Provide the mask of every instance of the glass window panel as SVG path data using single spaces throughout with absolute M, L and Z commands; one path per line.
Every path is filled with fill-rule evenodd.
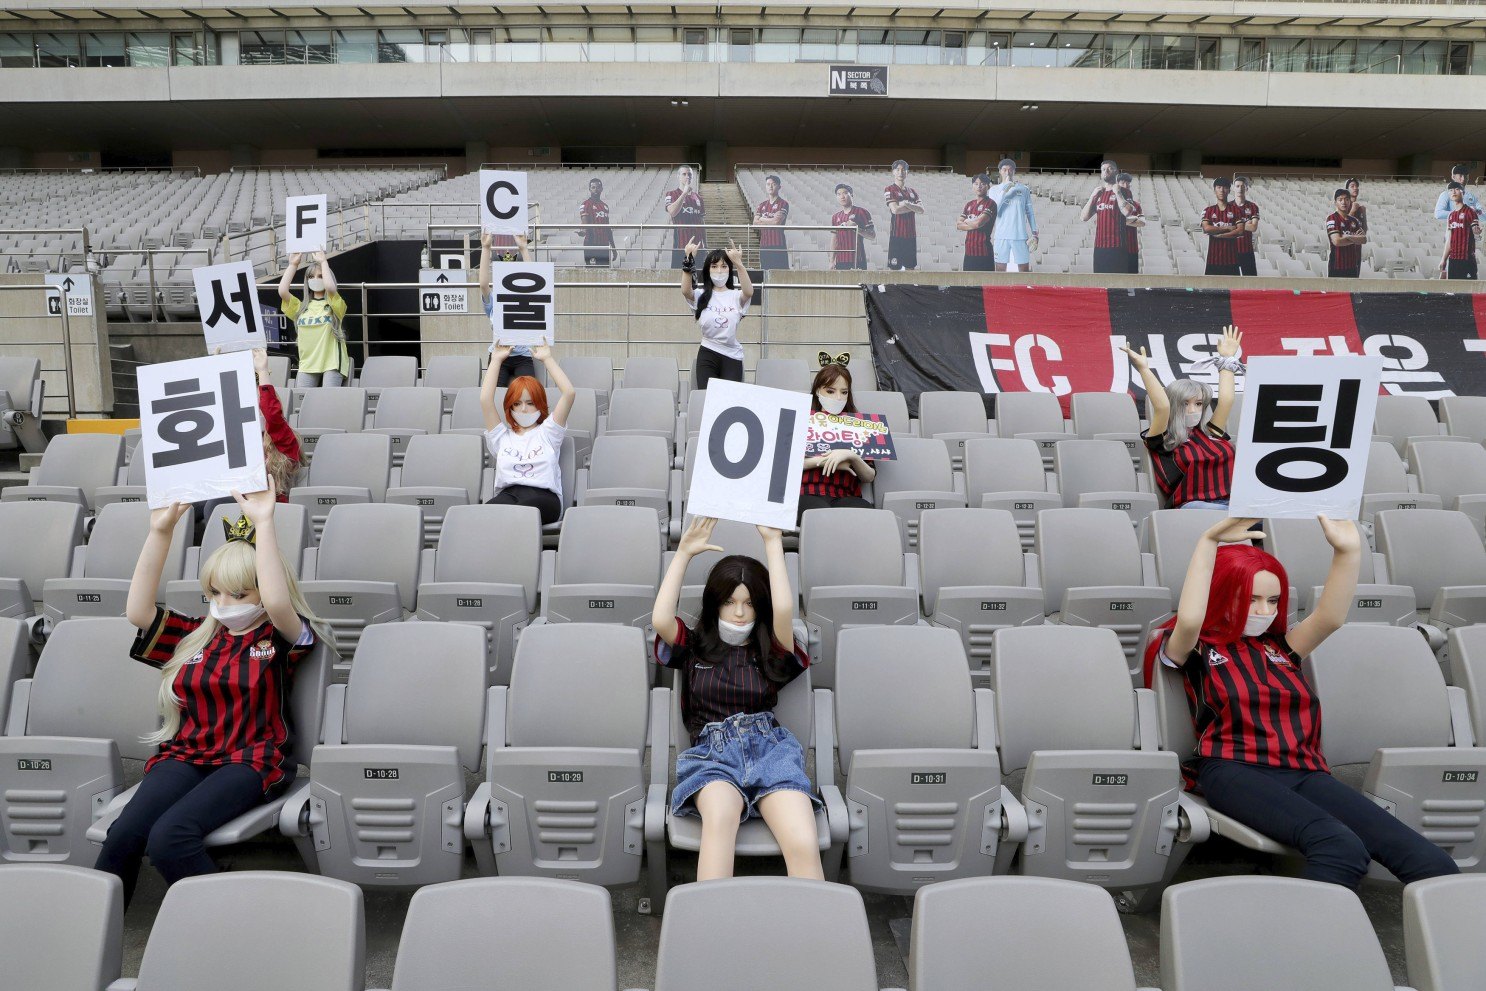
M 386 63 L 425 62 L 425 54 L 422 32 L 416 29 L 396 29 L 379 31 L 378 61 Z
M 1442 41 L 1419 41 L 1405 40 L 1403 44 L 1404 48 L 1402 63 L 1404 72 L 1415 74 L 1443 74 L 1446 49 L 1446 43 Z
M 1471 66 L 1472 75 L 1486 75 L 1486 42 L 1478 42 L 1474 44 L 1474 55 Z
M 377 32 L 373 30 L 347 30 L 334 32 L 335 57 L 337 62 L 348 64 L 362 64 L 378 62 Z
M 1012 37 L 1012 66 L 1043 67 L 1052 66 L 1054 57 L 1051 52 L 1053 34 L 1046 32 L 1016 32 Z
M 1189 36 L 1153 36 L 1151 40 L 1157 48 L 1160 63 L 1155 67 L 1169 69 L 1196 69 L 1196 39 Z
M 1197 64 L 1199 68 L 1206 70 L 1214 70 L 1218 68 L 1220 50 L 1219 39 L 1211 37 L 1202 37 L 1197 40 Z
M 1266 63 L 1264 43 L 1262 39 L 1239 38 L 1239 51 L 1237 59 L 1238 68 L 1244 70 L 1256 70 L 1264 68 Z
M 165 32 L 152 32 L 148 33 L 129 33 L 126 38 L 126 55 L 129 66 L 164 67 L 169 64 L 169 35 Z
M 970 63 L 995 66 L 1003 66 L 1010 65 L 1011 53 L 1011 40 L 1008 34 L 974 32 L 972 36 Z M 981 55 L 977 60 L 975 56 L 978 51 Z
M 1402 44 L 1398 39 L 1385 39 L 1379 40 L 1363 39 L 1358 42 L 1358 71 L 1376 74 L 1395 74 L 1400 71 Z
M 800 49 L 800 59 L 806 61 L 830 61 L 840 58 L 838 39 L 838 32 L 834 29 L 807 28 L 803 31 Z
M 285 36 L 283 31 L 253 31 L 240 33 L 240 64 L 249 65 L 282 64 L 287 61 Z
M 1466 75 L 1470 74 L 1472 44 L 1459 42 L 1449 42 L 1448 50 L 1447 72 L 1452 75 Z
M 123 33 L 87 33 L 83 37 L 84 64 L 90 67 L 121 67 L 127 64 L 125 49 L 125 37 Z
M 206 64 L 205 52 L 202 47 L 198 36 L 193 33 L 182 32 L 172 34 L 172 65 L 179 66 L 201 65 Z
M 1309 39 L 1299 38 L 1279 38 L 1268 41 L 1269 65 L 1272 71 L 1305 71 L 1309 63 Z
M 334 62 L 331 34 L 329 31 L 288 31 L 286 38 L 286 62 L 291 63 L 330 64 Z
M 1353 39 L 1313 38 L 1310 42 L 1310 70 L 1316 72 L 1353 72 L 1357 45 Z
M 636 52 L 634 60 L 644 62 L 677 62 L 682 60 L 682 47 L 680 40 L 679 29 L 672 27 L 635 27 Z
M 1099 53 L 1096 49 L 1097 36 L 1091 33 L 1075 32 L 1059 32 L 1055 38 L 1054 44 L 1057 55 L 1057 64 L 1064 66 L 1097 66 L 1099 62 Z
M 0 68 L 34 67 L 36 56 L 32 35 L 28 33 L 0 33 Z
M 61 34 L 39 33 L 34 35 L 38 59 L 37 64 L 44 67 L 78 67 L 81 63 L 78 38 L 77 34 Z
M 966 32 L 945 32 L 943 36 L 943 48 L 941 56 L 941 63 L 951 65 L 966 65 Z

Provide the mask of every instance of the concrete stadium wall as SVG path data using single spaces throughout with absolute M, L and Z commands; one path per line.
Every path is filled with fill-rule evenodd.
M 0 287 L 35 286 L 35 290 L 0 288 L 0 357 L 40 358 L 47 399 L 44 410 L 50 416 L 65 416 L 67 387 L 65 372 L 63 324 L 61 317 L 48 316 L 41 275 L 29 274 L 0 274 Z M 68 323 L 76 410 L 79 417 L 109 416 L 113 406 L 113 393 L 108 350 L 108 326 L 102 314 L 101 295 L 94 283 L 95 317 L 72 317 Z

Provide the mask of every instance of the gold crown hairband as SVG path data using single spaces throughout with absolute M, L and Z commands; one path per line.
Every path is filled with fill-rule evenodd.
M 850 355 L 848 352 L 843 352 L 833 358 L 828 352 L 822 351 L 818 352 L 818 364 L 823 368 L 830 364 L 838 364 L 844 367 L 849 365 Z
M 256 529 L 254 524 L 243 514 L 234 522 L 224 515 L 221 519 L 227 542 L 242 541 L 256 546 Z

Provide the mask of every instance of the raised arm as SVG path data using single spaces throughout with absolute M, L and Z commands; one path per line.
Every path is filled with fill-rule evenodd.
M 1441 191 L 1437 199 L 1434 212 L 1435 219 L 1440 220 L 1447 220 L 1450 212 L 1449 205 L 1449 189 Z
M 478 274 L 479 290 L 484 300 L 492 299 L 492 274 L 493 234 L 482 231 L 480 236 L 481 252 L 481 257 Z
M 276 491 L 274 479 L 270 475 L 267 489 L 246 495 L 233 491 L 233 496 L 244 514 L 255 526 L 256 568 L 260 600 L 273 626 L 280 636 L 292 644 L 298 641 L 303 631 L 303 622 L 293 604 L 285 574 L 283 558 L 277 545 L 274 518 Z
M 695 307 L 693 275 L 692 268 L 699 245 L 695 238 L 691 238 L 684 248 L 685 258 L 685 263 L 681 271 L 681 292 L 686 303 L 689 308 Z
M 278 288 L 278 292 L 281 299 L 292 299 L 292 284 L 294 276 L 298 269 L 303 255 L 295 253 L 289 256 Z
M 1147 394 L 1147 435 L 1154 437 L 1164 433 L 1168 424 L 1170 411 L 1169 400 L 1165 390 L 1149 365 L 1149 358 L 1144 347 L 1138 353 L 1126 345 L 1121 347 L 1140 375 Z
M 126 616 L 131 624 L 142 630 L 148 629 L 156 614 L 159 582 L 175 528 L 181 517 L 192 508 L 190 504 L 177 502 L 151 511 L 149 532 L 142 547 L 130 585 L 126 601 Z
M 767 568 L 769 574 L 771 598 L 773 603 L 772 632 L 775 642 L 790 650 L 794 642 L 793 623 L 795 615 L 795 603 L 786 565 L 781 530 L 760 525 L 757 528 L 764 542 Z
M 1080 216 L 1081 221 L 1086 222 L 1092 217 L 1095 211 L 1095 201 L 1103 190 L 1102 185 L 1092 193 L 1082 210 Z
M 320 267 L 321 277 L 324 281 L 327 297 L 338 295 L 338 289 L 336 281 L 327 260 L 326 253 L 322 250 L 314 253 L 314 257 Z
M 1308 617 L 1290 630 L 1286 638 L 1292 650 L 1305 657 L 1345 623 L 1358 582 L 1361 557 L 1361 538 L 1356 524 L 1351 520 L 1333 521 L 1324 516 L 1317 516 L 1328 542 L 1333 548 L 1332 563 L 1321 593 Z
M 550 347 L 543 337 L 543 343 L 532 348 L 533 358 L 542 362 L 552 383 L 560 390 L 560 397 L 551 414 L 553 421 L 566 428 L 568 416 L 575 399 L 575 390 L 568 378 L 561 368 Z
M 744 264 L 741 250 L 730 238 L 729 247 L 725 253 L 739 277 L 741 296 L 744 303 L 751 301 L 754 291 L 748 271 Z
M 502 421 L 501 412 L 496 408 L 494 399 L 498 384 L 502 362 L 511 354 L 512 346 L 497 343 L 491 347 L 489 364 L 481 385 L 480 400 L 487 432 L 493 429 Z
M 692 558 L 701 553 L 709 551 L 722 552 L 722 548 L 710 543 L 712 533 L 717 522 L 715 518 L 695 517 L 692 521 L 678 543 L 678 547 L 660 585 L 652 613 L 652 626 L 656 633 L 665 643 L 674 646 L 679 631 L 676 614 L 687 567 Z M 780 559 L 783 560 L 781 543 Z
M 1216 553 L 1220 544 L 1263 538 L 1263 534 L 1248 530 L 1257 520 L 1231 518 L 1214 525 L 1199 538 L 1188 568 L 1178 603 L 1176 622 L 1165 646 L 1166 657 L 1178 665 L 1183 665 L 1199 639 L 1206 616 Z
M 1228 421 L 1235 400 L 1236 388 L 1236 377 L 1232 368 L 1219 368 L 1219 390 L 1215 409 L 1209 423 L 1220 430 L 1227 431 Z M 1232 325 L 1226 325 L 1217 348 L 1218 356 L 1235 360 L 1240 350 L 1242 334 Z

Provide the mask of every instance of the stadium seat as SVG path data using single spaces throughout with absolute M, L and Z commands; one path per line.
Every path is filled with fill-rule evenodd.
M 273 386 L 279 389 L 287 389 L 289 385 L 289 375 L 291 362 L 288 355 L 278 355 L 270 354 L 268 358 L 270 382 Z
M 350 659 L 364 629 L 370 625 L 401 621 L 414 607 L 423 550 L 423 530 L 421 514 L 417 507 L 381 504 L 334 506 L 327 518 L 319 547 L 308 550 L 300 588 L 310 608 L 333 628 L 343 659 L 336 662 L 335 679 L 343 682 L 350 670 Z
M 547 876 L 613 886 L 635 883 L 639 876 L 647 837 L 659 830 L 664 815 L 665 777 L 669 769 L 662 719 L 652 728 L 653 712 L 665 712 L 666 689 L 650 690 L 646 647 L 640 630 L 624 626 L 576 623 L 528 628 L 518 643 L 509 686 L 489 689 L 485 733 L 486 757 L 485 781 L 477 787 L 464 818 L 464 835 L 472 844 L 482 873 L 509 876 Z M 652 847 L 651 877 L 664 872 L 664 850 Z M 644 775 L 643 761 L 647 740 L 653 748 L 651 778 Z
M 965 444 L 964 469 L 966 491 L 969 506 L 1010 511 L 1017 522 L 1024 550 L 1031 550 L 1038 511 L 1062 506 L 1061 496 L 1056 490 L 1036 442 L 1026 439 L 984 438 L 967 440 Z
M 0 543 L 0 617 L 22 618 L 40 614 L 45 581 L 66 577 L 70 571 L 75 550 L 83 543 L 83 507 L 75 503 L 39 501 L 0 503 L 0 532 L 6 535 Z
M 121 975 L 124 905 L 122 882 L 116 876 L 87 868 L 57 864 L 10 864 L 0 871 L 0 970 L 0 978 L 7 987 L 45 989 L 49 991 L 99 991 Z
M 645 436 L 661 438 L 669 443 L 674 439 L 676 416 L 676 401 L 673 393 L 661 388 L 624 388 L 616 391 L 612 397 L 602 433 L 607 436 Z
M 813 373 L 807 362 L 801 359 L 777 358 L 759 358 L 755 371 L 755 384 L 767 387 L 799 392 L 808 392 L 813 378 Z
M 598 411 L 596 395 L 593 389 L 575 387 L 573 405 L 569 412 L 567 422 L 567 437 L 573 441 L 577 466 L 587 466 L 593 440 L 598 432 Z
M 45 382 L 41 374 L 41 363 L 37 358 L 21 357 L 0 357 L 0 410 L 9 411 L 12 415 L 0 417 L 0 449 L 13 449 L 19 447 L 31 453 L 41 453 L 48 444 L 41 427 L 45 389 Z
M 1460 511 L 1470 517 L 1479 532 L 1486 533 L 1486 447 L 1476 443 L 1449 443 L 1431 440 L 1414 442 L 1409 449 L 1408 455 L 1410 471 L 1417 477 L 1421 491 L 1441 497 L 1443 509 Z
M 1418 478 L 1408 473 L 1403 459 L 1389 442 L 1375 440 L 1371 444 L 1364 480 L 1360 519 L 1371 525 L 1377 512 L 1388 509 L 1443 508 L 1443 500 L 1438 496 L 1419 492 Z
M 898 519 L 903 546 L 910 550 L 918 548 L 920 514 L 928 510 L 966 507 L 966 497 L 963 491 L 963 478 L 953 471 L 948 450 L 939 440 L 907 436 L 894 439 L 896 459 L 877 462 L 872 491 L 877 508 L 891 511 Z
M 1123 444 L 1114 440 L 1071 438 L 1053 445 L 1053 462 L 1064 507 L 1102 508 L 1119 510 L 1127 514 L 1136 526 L 1158 508 L 1157 496 L 1151 493 L 1148 477 L 1135 471 L 1129 452 Z
M 1142 428 L 1135 402 L 1128 392 L 1079 392 L 1070 395 L 1071 431 L 1080 438 L 1089 439 L 1115 440 L 1124 444 L 1132 459 L 1136 459 L 1144 445 L 1140 436 Z M 1238 422 L 1230 417 L 1231 424 Z
M 530 620 L 536 608 L 542 550 L 540 516 L 534 507 L 495 505 L 460 505 L 448 509 L 429 576 L 418 586 L 417 615 L 420 620 L 473 623 L 485 631 L 487 664 L 492 684 L 508 685 L 517 638 Z
M 1333 554 L 1318 521 L 1314 519 L 1273 519 L 1262 521 L 1266 547 L 1284 565 L 1294 596 L 1292 607 L 1298 620 L 1307 616 L 1320 595 L 1329 571 Z M 1378 623 L 1412 626 L 1416 619 L 1416 605 L 1413 587 L 1384 584 L 1377 581 L 1375 555 L 1369 551 L 1359 525 L 1359 537 L 1363 538 L 1359 582 L 1354 593 L 1346 621 L 1350 623 Z
M 895 437 L 904 437 L 918 434 L 917 422 L 911 420 L 905 396 L 898 392 L 861 389 L 853 391 L 853 398 L 859 412 L 884 415 L 890 430 Z
M 673 412 L 679 396 L 684 395 L 677 363 L 674 358 L 654 356 L 634 356 L 627 359 L 621 373 L 620 389 L 660 389 L 669 392 Z M 612 411 L 615 396 L 611 393 L 607 407 Z
M 676 887 L 668 897 L 660 939 L 655 991 L 752 991 L 757 988 L 809 988 L 813 991 L 877 991 L 873 951 L 862 895 L 851 887 L 812 880 L 770 877 L 746 877 L 719 883 L 695 883 Z M 767 946 L 767 952 L 737 956 L 738 946 Z M 718 926 L 718 919 L 728 919 L 727 926 Z
M 1187 882 L 1167 888 L 1161 905 L 1160 962 L 1162 991 L 1249 991 L 1256 988 L 1284 989 L 1333 988 L 1351 991 L 1395 991 L 1389 968 L 1366 911 L 1354 893 L 1339 885 L 1285 877 L 1221 877 Z
M 1481 820 L 1486 800 L 1486 748 L 1475 747 L 1462 689 L 1449 689 L 1427 644 L 1414 630 L 1350 624 L 1338 630 L 1303 660 L 1304 675 L 1313 688 L 1323 713 L 1321 747 L 1336 777 L 1356 786 L 1395 817 L 1445 849 L 1465 871 L 1482 870 L 1486 839 Z
M 562 522 L 558 549 L 543 552 L 540 623 L 617 623 L 647 630 L 660 578 L 661 553 L 658 522 L 654 509 L 628 506 L 581 506 L 568 510 Z
M 286 803 L 280 821 L 284 832 L 294 837 L 314 872 L 368 886 L 408 887 L 459 879 L 462 861 L 465 771 L 478 771 L 484 719 L 484 695 L 489 683 L 483 631 L 473 625 L 428 622 L 388 624 L 367 628 L 358 645 L 348 684 L 332 686 L 327 693 L 322 744 L 313 749 L 307 786 Z
M 8 487 L 0 491 L 0 501 L 57 501 L 81 505 L 90 516 L 95 510 L 93 499 L 97 488 L 115 485 L 119 469 L 123 464 L 123 440 L 118 434 L 62 434 L 51 438 L 41 459 L 25 485 Z
M 210 974 L 213 991 L 258 991 L 264 987 L 313 988 L 317 991 L 360 991 L 364 988 L 365 926 L 362 891 L 355 885 L 333 879 L 276 871 L 247 871 L 185 878 L 170 887 L 158 912 L 141 960 L 138 978 L 114 982 L 109 991 L 199 991 L 203 974 Z M 242 938 L 249 930 L 258 937 L 252 940 Z
M 1152 622 L 1170 613 L 1174 604 L 1166 587 L 1155 582 L 1153 557 L 1141 553 L 1127 514 L 1111 509 L 1067 508 L 1039 511 L 1035 534 L 1038 573 L 1048 622 L 1077 626 L 1101 626 L 1115 631 L 1127 656 L 1130 673 L 1136 684 L 1140 683 L 1145 632 Z
M 1406 455 L 1408 445 L 1412 440 L 1427 439 L 1436 439 L 1442 435 L 1440 426 L 1430 401 L 1420 396 L 1400 395 L 1379 395 L 1377 403 L 1374 424 L 1374 434 L 1389 441 L 1400 455 Z
M 584 356 L 565 356 L 560 360 L 564 371 L 576 389 L 591 389 L 594 393 L 596 414 L 603 415 L 607 413 L 611 392 L 614 387 L 614 371 L 612 360 L 606 357 Z
M 1486 944 L 1479 939 L 1479 920 L 1486 916 L 1486 876 L 1464 875 L 1431 878 L 1409 884 L 1403 890 L 1403 933 L 1409 983 L 1418 991 L 1471 991 L 1486 973 Z
M 1486 746 L 1486 623 L 1452 629 L 1448 636 L 1448 680 L 1451 685 L 1459 688 L 1465 696 L 1474 739 L 1478 746 Z
M 372 426 L 365 431 L 370 434 L 385 434 L 392 439 L 393 466 L 401 466 L 410 437 L 421 435 L 439 434 L 442 424 L 443 409 L 442 394 L 412 386 L 383 389 L 372 417 Z
M 141 740 L 158 728 L 159 671 L 128 658 L 136 630 L 126 619 L 95 617 L 70 620 L 56 628 L 43 650 L 33 677 L 15 682 L 4 736 L 0 736 L 0 802 L 4 803 L 3 830 L 0 834 L 0 859 L 7 863 L 62 863 L 91 867 L 98 853 L 85 836 L 106 803 L 124 789 L 123 758 L 146 760 L 157 748 Z
M 1131 955 L 1112 897 L 1092 885 L 1057 878 L 995 877 L 956 880 L 925 886 L 915 896 L 908 962 L 910 984 L 915 991 L 960 991 L 975 987 L 1074 989 L 1081 991 L 1136 991 Z
M 118 502 L 139 502 L 147 499 L 146 476 L 145 468 L 148 459 L 143 456 L 130 458 L 128 463 L 121 471 L 121 479 L 120 484 L 100 486 L 95 490 L 93 502 L 96 511 L 107 505 Z
M 480 438 L 464 435 L 421 435 L 410 437 L 395 484 L 386 489 L 385 501 L 391 504 L 414 505 L 422 509 L 426 546 L 437 544 L 447 512 L 454 507 L 479 503 L 484 487 L 484 443 Z M 382 408 L 393 398 L 389 395 Z
M 1147 527 L 1147 537 L 1155 567 L 1156 581 L 1167 588 L 1173 605 L 1177 604 L 1193 553 L 1201 536 L 1214 525 L 1228 518 L 1225 511 L 1213 509 L 1160 509 L 1149 515 Z
M 922 612 L 933 624 L 957 632 L 968 660 L 972 677 L 979 683 L 988 677 L 995 631 L 1003 627 L 1042 624 L 1045 615 L 1042 592 L 1028 572 L 1014 518 L 1007 510 L 965 509 L 926 509 L 920 520 L 918 556 Z
M 840 633 L 834 699 L 836 734 L 844 795 L 853 823 L 845 849 L 852 885 L 862 890 L 907 895 L 932 882 L 992 874 L 1003 824 L 1001 772 L 994 747 L 991 692 L 972 688 L 963 647 L 954 631 L 926 627 L 850 628 Z
M 481 370 L 479 357 L 472 355 L 440 355 L 428 357 L 426 366 L 419 377 L 418 384 L 424 388 L 440 388 L 444 413 L 451 413 L 457 392 L 465 388 L 479 389 Z
M 212 510 L 206 521 L 200 546 L 186 548 L 184 567 L 180 579 L 164 583 L 166 607 L 187 616 L 205 616 L 210 605 L 199 581 L 200 565 L 226 541 L 222 520 L 236 521 L 239 516 L 238 507 L 232 503 L 220 505 Z M 305 551 L 310 545 L 311 532 L 308 514 L 305 507 L 286 503 L 276 505 L 274 520 L 277 545 L 291 573 L 297 578 L 301 575 Z
M 411 387 L 416 385 L 418 374 L 417 359 L 411 356 L 395 355 L 367 357 L 352 385 L 366 391 L 369 411 L 376 411 L 381 393 L 392 388 Z
M 1206 839 L 1207 817 L 1184 796 L 1178 755 L 1159 746 L 1147 689 L 1131 689 L 1118 639 L 1109 630 L 1048 626 L 998 630 L 991 679 L 1001 771 L 1014 798 L 1007 797 L 1007 819 L 1026 834 L 1019 844 L 1003 844 L 998 860 L 1003 872 L 1016 852 L 1018 874 L 1086 881 L 1112 890 L 1124 908 L 1143 908 L 1170 881 L 1194 843 Z
M 1394 510 L 1379 512 L 1375 518 L 1377 549 L 1385 558 L 1390 583 L 1413 587 L 1419 619 L 1440 631 L 1486 621 L 1486 552 L 1471 520 L 1463 514 L 1446 510 Z
M 299 438 L 306 461 L 311 464 L 320 437 L 340 433 L 359 433 L 364 429 L 368 411 L 368 397 L 365 389 L 341 387 L 337 388 L 316 388 L 303 390 L 293 425 Z
M 995 397 L 995 418 L 996 432 L 998 437 L 1028 439 L 1037 443 L 1045 465 L 1051 470 L 1053 447 L 1060 441 L 1069 438 L 1061 404 L 1057 396 L 1051 393 L 1029 392 L 1000 392 Z
M 594 440 L 588 469 L 579 470 L 576 495 L 579 506 L 619 506 L 649 509 L 656 513 L 661 531 L 669 533 L 672 510 L 672 459 L 670 449 L 670 420 L 664 439 L 656 436 L 602 434 Z M 626 393 L 638 391 L 660 395 L 658 390 L 619 390 L 612 399 L 611 412 L 623 408 Z
M 124 614 L 129 587 L 139 556 L 150 531 L 150 509 L 146 503 L 119 503 L 105 507 L 98 517 L 87 544 L 76 550 L 68 577 L 49 578 L 42 584 L 43 610 L 48 630 L 66 619 L 77 616 L 119 616 Z M 186 512 L 177 522 L 162 570 L 157 601 L 163 602 L 166 584 L 182 577 L 194 523 L 191 512 Z
M 1464 437 L 1477 444 L 1486 443 L 1486 396 L 1448 396 L 1440 400 L 1440 409 L 1446 433 L 1453 436 Z
M 28 624 L 18 619 L 0 617 L 0 732 L 3 732 L 5 716 L 8 712 L 13 689 L 20 680 L 29 676 L 31 669 L 31 662 Z
M 676 453 L 676 463 L 684 468 L 687 453 L 699 432 L 706 396 L 706 390 L 691 389 L 688 393 L 684 410 L 677 414 L 675 432 L 673 440 Z
M 982 394 L 971 392 L 941 391 L 924 391 L 919 394 L 919 430 L 921 436 L 941 441 L 948 447 L 954 468 L 959 471 L 963 466 L 965 441 L 992 436 Z
M 809 509 L 803 516 L 799 541 L 800 587 L 803 597 L 803 614 L 808 630 L 812 677 L 817 687 L 833 687 L 837 633 L 851 625 L 913 625 L 919 622 L 918 590 L 910 583 L 917 583 L 917 555 L 904 552 L 897 518 L 886 510 L 846 508 Z
M 391 437 L 374 433 L 329 434 L 317 448 L 317 456 L 309 465 L 305 484 L 295 486 L 289 493 L 289 502 L 308 509 L 316 540 L 323 532 L 328 514 L 334 507 L 384 502 L 390 482 L 393 458 Z
M 411 899 L 401 931 L 391 991 L 449 991 L 493 986 L 492 981 L 529 991 L 612 991 L 617 987 L 614 923 L 610 897 L 601 888 L 573 881 L 528 877 L 501 877 L 455 881 L 420 888 Z
M 480 400 L 480 388 L 476 387 L 460 387 L 455 392 L 446 433 L 475 433 L 483 437 L 486 432 L 483 409 Z M 499 399 L 495 404 L 498 410 L 500 406 Z

